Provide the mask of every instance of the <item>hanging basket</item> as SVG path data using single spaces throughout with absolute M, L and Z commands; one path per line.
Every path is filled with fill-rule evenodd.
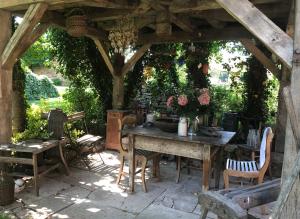
M 69 16 L 66 20 L 66 25 L 68 34 L 69 34 L 74 37 L 81 37 L 87 34 L 87 17 L 84 15 L 71 15 L 73 16 Z
M 8 205 L 14 202 L 14 192 L 15 184 L 13 178 L 5 174 L 1 171 L 0 178 L 0 206 L 3 206 Z

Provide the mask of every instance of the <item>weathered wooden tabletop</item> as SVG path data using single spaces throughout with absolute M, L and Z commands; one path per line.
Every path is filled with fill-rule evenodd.
M 223 146 L 227 144 L 233 136 L 234 136 L 235 132 L 223 131 L 217 131 L 217 133 L 221 135 L 217 137 L 203 136 L 205 135 L 190 136 L 182 137 L 177 135 L 177 133 L 170 133 L 162 131 L 159 129 L 154 127 L 148 128 L 140 127 L 137 127 L 133 128 L 129 128 L 122 131 L 126 134 L 131 134 L 135 135 L 153 137 L 163 139 L 181 141 L 185 142 L 200 143 L 217 146 Z
M 53 147 L 55 147 L 59 144 L 59 140 L 49 140 L 45 141 L 39 140 L 36 140 L 32 141 L 26 141 L 16 144 L 1 144 L 0 147 L 0 152 L 3 151 L 22 152 L 36 154 L 40 153 L 49 149 Z

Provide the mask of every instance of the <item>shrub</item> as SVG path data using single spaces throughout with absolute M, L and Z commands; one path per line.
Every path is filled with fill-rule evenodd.
M 43 111 L 41 107 L 34 105 L 27 109 L 27 126 L 24 132 L 18 133 L 13 136 L 13 142 L 17 142 L 30 139 L 38 139 L 50 137 L 50 135 L 47 130 L 47 121 L 41 118 L 41 114 Z
M 103 103 L 101 99 L 97 93 L 95 89 L 89 88 L 83 88 L 86 86 L 75 87 L 71 86 L 66 92 L 63 96 L 64 100 L 68 102 L 69 112 L 74 111 L 72 112 L 84 111 L 86 115 L 86 120 L 89 132 L 94 134 L 98 134 L 105 135 L 105 119 L 106 113 L 103 109 Z M 78 128 L 82 128 L 80 125 Z
M 62 84 L 62 80 L 59 78 L 53 78 L 52 81 L 55 86 L 61 86 Z
M 25 91 L 25 95 L 28 100 L 38 100 L 42 98 L 47 98 L 58 97 L 59 95 L 57 90 L 48 77 L 44 76 L 39 76 L 33 73 L 28 73 L 26 74 Z

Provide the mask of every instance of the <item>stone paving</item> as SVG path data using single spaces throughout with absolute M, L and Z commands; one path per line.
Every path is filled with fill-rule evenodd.
M 105 151 L 100 154 L 104 160 L 104 165 L 96 154 L 91 157 L 93 167 L 91 171 L 84 170 L 78 162 L 75 167 L 71 167 L 71 175 L 67 176 L 57 172 L 52 173 L 42 179 L 39 198 L 35 196 L 31 185 L 16 195 L 17 201 L 11 205 L 4 208 L 0 208 L 0 213 L 4 212 L 8 214 L 13 218 L 72 218 L 77 219 L 100 218 L 130 218 L 144 219 L 157 218 L 161 219 L 174 218 L 189 218 L 194 219 L 199 218 L 200 211 L 200 207 L 197 203 L 197 194 L 200 190 L 201 174 L 193 171 L 191 175 L 186 175 L 186 170 L 182 170 L 182 175 L 180 183 L 176 184 L 175 179 L 176 173 L 175 162 L 161 160 L 161 181 L 158 182 L 154 179 L 150 178 L 150 169 L 148 172 L 148 178 L 147 183 L 148 189 L 148 193 L 144 193 L 142 189 L 140 177 L 136 177 L 135 193 L 131 194 L 127 193 L 128 187 L 128 177 L 123 178 L 121 185 L 117 186 L 115 183 L 119 165 L 117 153 L 110 151 Z M 217 217 L 209 212 L 208 218 L 215 218 Z

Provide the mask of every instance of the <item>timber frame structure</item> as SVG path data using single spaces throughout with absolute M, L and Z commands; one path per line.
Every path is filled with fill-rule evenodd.
M 0 7 L 0 112 L 0 143 L 10 142 L 12 131 L 12 69 L 18 58 L 51 26 L 57 26 L 66 30 L 65 20 L 68 13 L 72 8 L 81 8 L 87 14 L 89 26 L 86 35 L 93 39 L 114 79 L 113 98 L 113 108 L 121 108 L 123 103 L 123 81 L 126 74 L 150 47 L 153 44 L 177 42 L 195 42 L 221 40 L 240 40 L 245 47 L 268 69 L 280 80 L 285 82 L 281 84 L 290 86 L 284 90 L 287 110 L 289 119 L 285 119 L 286 123 L 285 137 L 284 161 L 282 182 L 283 188 L 273 218 L 296 218 L 300 216 L 300 209 L 296 204 L 300 197 L 300 186 L 299 177 L 300 157 L 298 152 L 300 140 L 300 128 L 299 124 L 300 112 L 300 18 L 300 0 L 149 0 L 0 0 Z M 112 63 L 110 55 L 107 51 L 108 44 L 108 33 L 118 20 L 126 15 L 133 16 L 139 33 L 138 42 L 141 46 L 128 62 Z M 268 48 L 282 65 L 281 69 L 268 57 L 257 48 L 253 40 L 260 41 Z M 12 36 L 12 16 L 20 16 L 24 19 Z M 282 116 L 287 118 L 287 114 Z

